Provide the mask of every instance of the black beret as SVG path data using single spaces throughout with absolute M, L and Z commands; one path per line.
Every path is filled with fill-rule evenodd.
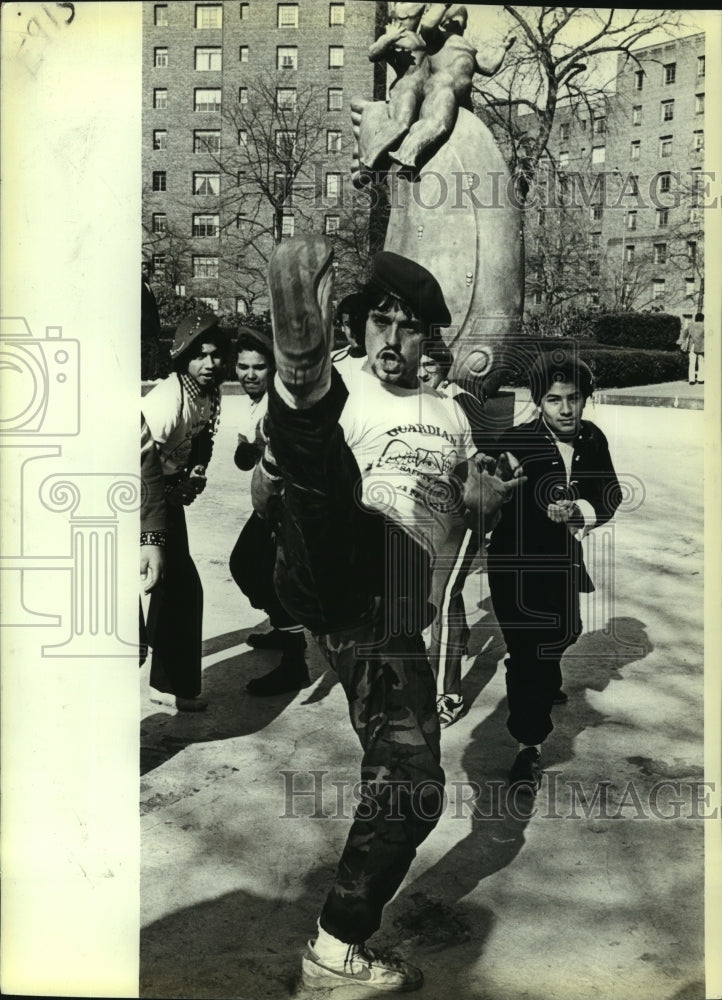
M 212 330 L 215 337 L 220 337 L 219 320 L 216 314 L 210 313 L 193 313 L 183 318 L 176 328 L 173 343 L 170 350 L 170 357 L 174 360 L 187 350 L 194 341 L 207 334 Z
M 240 344 L 241 341 L 249 341 L 257 345 L 258 352 L 273 357 L 273 341 L 271 336 L 261 331 L 242 325 L 237 328 L 237 345 L 239 350 L 244 349 Z
M 426 330 L 438 327 L 447 327 L 451 325 L 451 317 L 438 281 L 425 267 L 410 259 L 401 256 L 391 251 L 380 251 L 372 258 L 372 273 L 368 284 L 395 296 L 408 306 Z

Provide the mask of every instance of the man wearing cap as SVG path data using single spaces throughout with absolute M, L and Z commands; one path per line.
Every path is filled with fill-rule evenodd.
M 540 410 L 537 417 L 504 433 L 499 442 L 500 451 L 523 462 L 526 481 L 503 512 L 492 534 L 487 559 L 491 600 L 507 646 L 506 675 L 509 714 L 507 728 L 520 747 L 510 773 L 510 784 L 523 793 L 535 795 L 541 783 L 541 745 L 552 730 L 551 706 L 568 701 L 562 689 L 561 657 L 581 633 L 579 593 L 595 590 L 584 564 L 581 540 L 590 530 L 610 521 L 622 498 L 605 435 L 595 424 L 581 417 L 593 387 L 592 373 L 586 364 L 570 352 L 559 350 L 539 358 L 530 371 L 531 397 Z
M 271 257 L 268 277 L 277 372 L 269 392 L 267 424 L 269 448 L 257 470 L 276 466 L 282 483 L 275 581 L 285 609 L 314 633 L 346 692 L 351 721 L 363 748 L 361 796 L 332 887 L 321 912 L 317 934 L 303 958 L 303 981 L 309 988 L 332 988 L 349 983 L 390 991 L 414 990 L 424 982 L 421 972 L 408 963 L 368 948 L 364 942 L 380 927 L 383 909 L 401 884 L 420 845 L 438 821 L 444 801 L 434 680 L 420 633 L 434 615 L 429 599 L 435 549 L 470 502 L 476 516 L 493 515 L 515 486 L 480 472 L 471 459 L 470 429 L 462 411 L 418 383 L 418 365 L 423 342 L 435 339 L 451 321 L 440 287 L 426 268 L 388 251 L 375 255 L 371 279 L 359 293 L 364 304 L 366 361 L 343 378 L 331 364 L 332 249 L 321 236 L 284 240 Z
M 254 696 L 271 696 L 301 689 L 311 684 L 305 657 L 306 643 L 303 627 L 291 618 L 278 600 L 273 583 L 273 573 L 275 562 L 275 540 L 269 518 L 254 510 L 241 531 L 230 557 L 229 568 L 233 579 L 254 608 L 264 610 L 270 619 L 271 631 L 266 633 L 250 633 L 245 642 L 257 650 L 281 650 L 281 659 L 275 668 L 265 675 L 251 679 L 245 689 Z M 261 459 L 264 447 L 262 424 L 267 410 L 267 392 L 269 380 L 275 371 L 272 337 L 249 327 L 240 327 L 236 344 L 236 374 L 243 390 L 237 447 L 234 456 L 235 465 L 242 471 L 251 471 Z
M 170 353 L 174 370 L 143 398 L 141 408 L 159 455 L 164 476 L 166 509 L 165 570 L 162 583 L 153 589 L 148 614 L 147 635 L 153 651 L 150 677 L 151 699 L 162 702 L 173 700 L 179 711 L 201 711 L 208 705 L 201 695 L 201 657 L 203 593 L 199 576 L 189 550 L 184 510 L 205 488 L 207 467 L 211 457 L 214 436 L 220 413 L 220 382 L 225 338 L 219 328 L 218 318 L 211 313 L 186 316 L 178 326 Z

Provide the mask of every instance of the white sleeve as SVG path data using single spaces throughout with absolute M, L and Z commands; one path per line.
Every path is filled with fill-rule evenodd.
M 170 436 L 177 427 L 180 408 L 180 384 L 176 376 L 171 376 L 156 385 L 141 401 L 141 410 L 150 429 L 154 441 L 158 444 L 165 444 Z

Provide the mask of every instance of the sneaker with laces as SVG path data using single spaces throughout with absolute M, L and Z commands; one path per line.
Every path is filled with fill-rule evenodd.
M 439 719 L 440 727 L 445 728 L 451 725 L 460 719 L 465 714 L 465 709 L 462 695 L 452 694 L 437 695 L 437 712 Z
M 321 236 L 307 235 L 285 240 L 275 248 L 269 260 L 267 279 L 274 339 L 274 352 L 277 372 L 282 382 L 295 396 L 307 396 L 330 371 L 330 352 L 332 337 L 333 250 L 331 244 Z
M 343 967 L 333 968 L 322 963 L 309 940 L 302 962 L 302 981 L 305 988 L 330 990 L 353 984 L 357 989 L 355 996 L 360 1000 L 365 996 L 372 996 L 374 991 L 397 992 L 409 992 L 420 988 L 424 982 L 421 970 L 391 954 L 383 954 L 362 944 L 349 946 Z

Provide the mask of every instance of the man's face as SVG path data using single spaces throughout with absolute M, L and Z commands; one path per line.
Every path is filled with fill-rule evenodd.
M 543 418 L 550 430 L 561 440 L 571 440 L 578 434 L 586 401 L 578 387 L 569 382 L 555 382 L 541 400 L 541 411 Z
M 243 350 L 237 355 L 236 374 L 243 389 L 252 400 L 258 400 L 266 393 L 268 385 L 269 367 L 268 360 L 262 353 L 250 350 Z
M 418 320 L 414 317 L 408 318 L 405 312 L 397 304 L 392 304 L 388 309 L 372 308 L 367 317 L 365 333 L 365 342 L 367 357 L 365 368 L 371 371 L 381 382 L 406 388 L 412 388 L 418 385 L 418 372 L 421 349 L 425 335 Z
M 191 355 L 188 365 L 187 372 L 192 377 L 204 388 L 214 384 L 218 380 L 222 363 L 222 355 L 217 343 L 196 343 L 191 350 Z
M 443 373 L 442 368 L 437 361 L 427 355 L 422 354 L 420 360 L 418 375 L 419 381 L 434 389 L 438 387 L 443 380 Z

